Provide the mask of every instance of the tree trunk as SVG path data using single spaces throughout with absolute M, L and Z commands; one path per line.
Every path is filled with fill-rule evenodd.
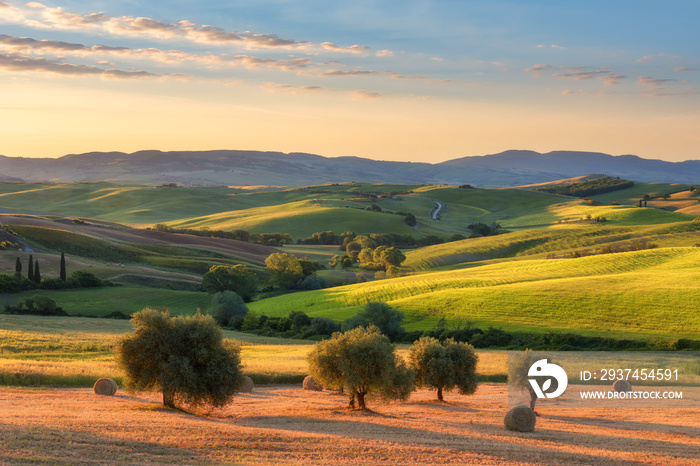
M 534 412 L 535 406 L 535 404 L 537 400 L 537 395 L 533 392 L 535 391 L 531 391 L 530 409 L 531 408 Z
M 353 409 L 355 408 L 355 393 L 351 393 L 349 401 L 348 408 Z
M 443 392 L 442 387 L 441 387 L 437 389 L 437 398 L 440 402 L 444 401 L 443 398 Z
M 171 392 L 166 390 L 163 390 L 163 403 L 165 407 L 171 408 L 175 408 L 174 399 L 174 393 Z
M 358 407 L 360 409 L 366 409 L 365 400 L 365 392 L 359 392 L 357 393 Z

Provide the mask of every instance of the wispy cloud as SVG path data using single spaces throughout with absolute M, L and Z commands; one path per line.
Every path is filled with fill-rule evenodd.
M 162 76 L 143 71 L 126 71 L 115 69 L 103 69 L 98 67 L 65 63 L 55 60 L 49 60 L 42 58 L 33 58 L 20 55 L 0 54 L 0 69 L 8 71 L 29 72 L 45 72 L 54 74 L 74 76 L 100 76 L 104 78 L 127 79 L 157 77 Z
M 405 76 L 395 72 L 366 70 L 348 70 L 338 69 L 342 64 L 336 61 L 326 62 L 315 62 L 308 58 L 275 59 L 258 57 L 250 55 L 202 54 L 190 53 L 179 50 L 162 50 L 154 47 L 137 49 L 100 45 L 87 46 L 89 45 L 61 41 L 39 40 L 27 37 L 18 37 L 0 34 L 0 51 L 15 53 L 62 56 L 95 57 L 102 63 L 105 56 L 114 56 L 123 58 L 145 60 L 169 64 L 182 64 L 188 62 L 195 62 L 213 68 L 241 66 L 250 69 L 265 68 L 297 73 L 301 75 L 319 77 L 344 77 L 377 76 L 399 79 L 426 79 L 421 76 Z
M 616 85 L 627 76 L 615 73 L 605 67 L 594 69 L 582 66 L 576 67 L 567 67 L 569 66 L 556 67 L 546 64 L 538 64 L 524 70 L 524 71 L 532 73 L 534 77 L 541 77 L 546 74 L 552 78 L 567 79 L 578 81 L 596 79 L 600 81 L 606 86 Z
M 636 60 L 637 63 L 642 63 L 658 59 L 675 59 L 679 57 L 675 55 L 671 55 L 663 53 L 658 53 L 660 54 L 650 55 L 644 56 Z
M 697 71 L 695 68 L 685 67 L 674 67 L 673 70 L 675 72 L 688 72 Z
M 542 76 L 544 71 L 550 70 L 555 68 L 551 65 L 545 64 L 536 64 L 529 68 L 526 68 L 524 71 L 528 72 L 533 74 L 533 76 L 538 78 Z
M 361 90 L 347 91 L 331 88 L 319 86 L 298 86 L 287 84 L 272 82 L 267 82 L 257 87 L 271 93 L 283 93 L 295 95 L 310 94 L 335 94 L 344 95 L 348 98 L 354 100 L 368 100 L 375 99 L 386 96 L 388 94 Z
M 685 85 L 688 81 L 679 81 L 674 79 L 664 78 L 654 78 L 646 76 L 642 76 L 635 82 L 637 84 L 645 89 L 644 94 L 651 97 L 658 97 L 681 96 L 695 94 L 698 92 L 694 87 Z
M 316 74 L 318 76 L 348 77 L 369 76 L 385 76 L 394 79 L 410 79 L 423 80 L 427 78 L 420 76 L 407 76 L 394 72 L 367 70 L 349 70 L 329 69 Z
M 229 31 L 213 26 L 203 25 L 187 20 L 172 23 L 159 21 L 148 17 L 134 17 L 130 16 L 112 17 L 101 12 L 85 14 L 70 13 L 59 7 L 48 7 L 40 3 L 34 2 L 26 4 L 28 8 L 18 8 L 5 3 L 0 4 L 3 8 L 11 10 L 12 14 L 4 18 L 4 22 L 17 23 L 34 28 L 82 31 L 87 29 L 116 36 L 137 37 L 146 37 L 156 39 L 185 39 L 194 43 L 205 44 L 233 45 L 248 48 L 296 49 L 326 51 L 338 53 L 362 54 L 369 50 L 368 46 L 358 45 L 342 46 L 329 42 L 314 43 L 309 41 L 281 38 L 275 34 Z

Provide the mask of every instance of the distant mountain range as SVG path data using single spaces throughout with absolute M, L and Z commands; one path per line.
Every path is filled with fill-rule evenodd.
M 58 158 L 28 158 L 0 156 L 0 181 L 32 181 L 75 182 L 108 181 L 125 184 L 160 184 L 249 186 L 253 185 L 298 186 L 355 181 L 409 184 L 469 184 L 480 187 L 505 187 L 539 183 L 596 173 L 640 181 L 700 184 L 700 161 L 671 162 L 647 159 L 632 155 L 614 156 L 602 153 L 567 151 L 556 151 L 543 154 L 534 151 L 514 150 L 483 156 L 470 156 L 433 164 L 421 163 L 380 161 L 355 157 L 330 157 L 301 153 L 220 150 L 216 151 L 141 151 L 130 154 L 118 152 L 97 152 L 68 155 Z

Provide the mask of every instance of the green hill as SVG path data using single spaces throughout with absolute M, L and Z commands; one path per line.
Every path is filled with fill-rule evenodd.
M 427 273 L 383 281 L 364 283 L 317 291 L 295 293 L 251 303 L 250 309 L 269 315 L 285 315 L 294 310 L 302 310 L 311 316 L 329 317 L 339 321 L 354 315 L 363 304 L 369 301 L 385 301 L 407 313 L 407 329 L 425 329 L 434 326 L 442 316 L 452 322 L 471 322 L 481 327 L 494 326 L 517 331 L 562 331 L 630 338 L 682 336 L 692 338 L 700 337 L 700 317 L 695 308 L 700 295 L 697 283 L 700 278 L 700 250 L 693 248 L 664 248 L 659 249 L 567 259 L 519 260 L 449 271 Z
M 414 270 L 426 270 L 438 267 L 459 265 L 464 263 L 497 259 L 532 256 L 543 258 L 549 255 L 564 257 L 572 253 L 598 254 L 604 246 L 627 248 L 634 241 L 644 241 L 660 247 L 695 246 L 699 240 L 700 222 L 686 220 L 691 216 L 674 214 L 656 209 L 616 208 L 602 207 L 592 212 L 605 213 L 616 220 L 603 223 L 595 223 L 580 220 L 575 223 L 564 223 L 552 225 L 548 228 L 518 230 L 513 232 L 494 236 L 468 239 L 440 244 L 407 251 L 404 266 Z M 671 223 L 655 223 L 664 221 Z

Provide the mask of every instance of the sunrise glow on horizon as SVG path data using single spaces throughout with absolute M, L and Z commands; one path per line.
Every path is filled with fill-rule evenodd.
M 386 160 L 437 162 L 464 156 L 489 154 L 511 149 L 596 151 L 676 161 L 700 158 L 700 33 L 695 25 L 700 5 L 693 1 L 588 2 L 576 5 L 552 1 L 462 1 L 352 2 L 345 4 L 317 1 L 149 1 L 115 2 L 91 1 L 26 2 L 0 0 L 0 156 L 53 157 L 90 151 L 187 150 L 231 149 L 313 153 L 325 156 L 355 156 Z

